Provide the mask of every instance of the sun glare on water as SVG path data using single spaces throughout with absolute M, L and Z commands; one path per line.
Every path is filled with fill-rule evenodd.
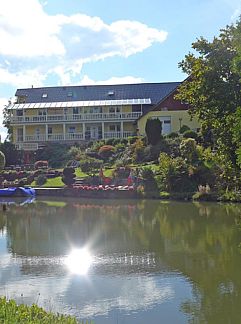
M 70 272 L 74 274 L 82 275 L 86 275 L 92 263 L 92 259 L 91 255 L 87 249 L 83 248 L 81 249 L 76 249 L 72 250 L 70 254 L 67 257 L 65 261 L 65 263 Z

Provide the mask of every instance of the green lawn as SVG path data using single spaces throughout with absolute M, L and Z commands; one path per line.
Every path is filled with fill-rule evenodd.
M 61 179 L 61 177 L 55 177 L 57 178 L 53 178 L 47 179 L 46 183 L 42 186 L 40 187 L 63 187 L 64 185 L 64 184 Z M 36 181 L 33 181 L 31 184 L 31 186 L 36 187 L 38 187 L 38 185 L 36 185 Z

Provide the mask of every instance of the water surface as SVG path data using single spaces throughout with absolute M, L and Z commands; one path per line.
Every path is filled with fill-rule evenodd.
M 119 323 L 144 324 L 166 323 L 241 323 L 241 257 L 239 245 L 241 241 L 240 221 L 241 205 L 230 204 L 167 202 L 158 201 L 86 200 L 67 199 L 56 201 L 47 198 L 30 204 L 20 205 L 9 205 L 7 212 L 0 212 L 0 294 L 24 303 L 30 304 L 34 302 L 48 310 L 73 315 L 80 319 L 91 319 L 100 324 Z M 81 249 L 79 254 L 70 259 L 71 251 Z

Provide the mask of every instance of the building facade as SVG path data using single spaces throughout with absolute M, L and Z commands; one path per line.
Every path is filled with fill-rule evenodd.
M 152 83 L 112 85 L 73 86 L 59 87 L 50 87 L 19 89 L 16 92 L 16 97 L 14 103 L 10 104 L 8 108 L 10 116 L 10 124 L 12 128 L 13 143 L 20 149 L 29 150 L 35 150 L 49 142 L 58 142 L 67 144 L 93 140 L 113 138 L 126 138 L 130 136 L 145 134 L 145 123 L 148 118 L 159 118 L 163 126 L 163 133 L 167 134 L 173 131 L 178 131 L 180 127 L 180 120 L 194 130 L 199 125 L 191 121 L 187 112 L 188 107 L 174 100 L 174 94 L 180 82 L 171 82 L 169 83 Z

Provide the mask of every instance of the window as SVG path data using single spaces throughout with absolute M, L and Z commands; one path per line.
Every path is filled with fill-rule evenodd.
M 22 117 L 23 115 L 23 110 L 17 110 L 16 113 L 18 117 Z
M 42 98 L 47 98 L 48 96 L 48 94 L 47 93 L 43 93 L 42 96 Z
M 113 96 L 114 95 L 114 91 L 109 91 L 108 94 L 108 96 Z
M 109 128 L 110 131 L 113 132 L 120 132 L 120 125 L 110 125 Z
M 74 126 L 70 126 L 68 129 L 68 133 L 72 134 L 75 133 L 75 127 Z
M 41 116 L 45 116 L 46 115 L 46 111 L 44 110 L 38 110 L 38 115 Z
M 120 111 L 120 106 L 111 106 L 113 107 L 109 107 L 109 112 L 112 113 L 119 113 Z
M 77 107 L 73 107 L 73 114 L 79 114 L 79 108 Z
M 67 93 L 67 97 L 72 97 L 73 95 L 73 93 L 74 92 L 70 91 Z
M 52 134 L 53 132 L 53 131 L 52 127 L 48 127 L 48 134 Z

